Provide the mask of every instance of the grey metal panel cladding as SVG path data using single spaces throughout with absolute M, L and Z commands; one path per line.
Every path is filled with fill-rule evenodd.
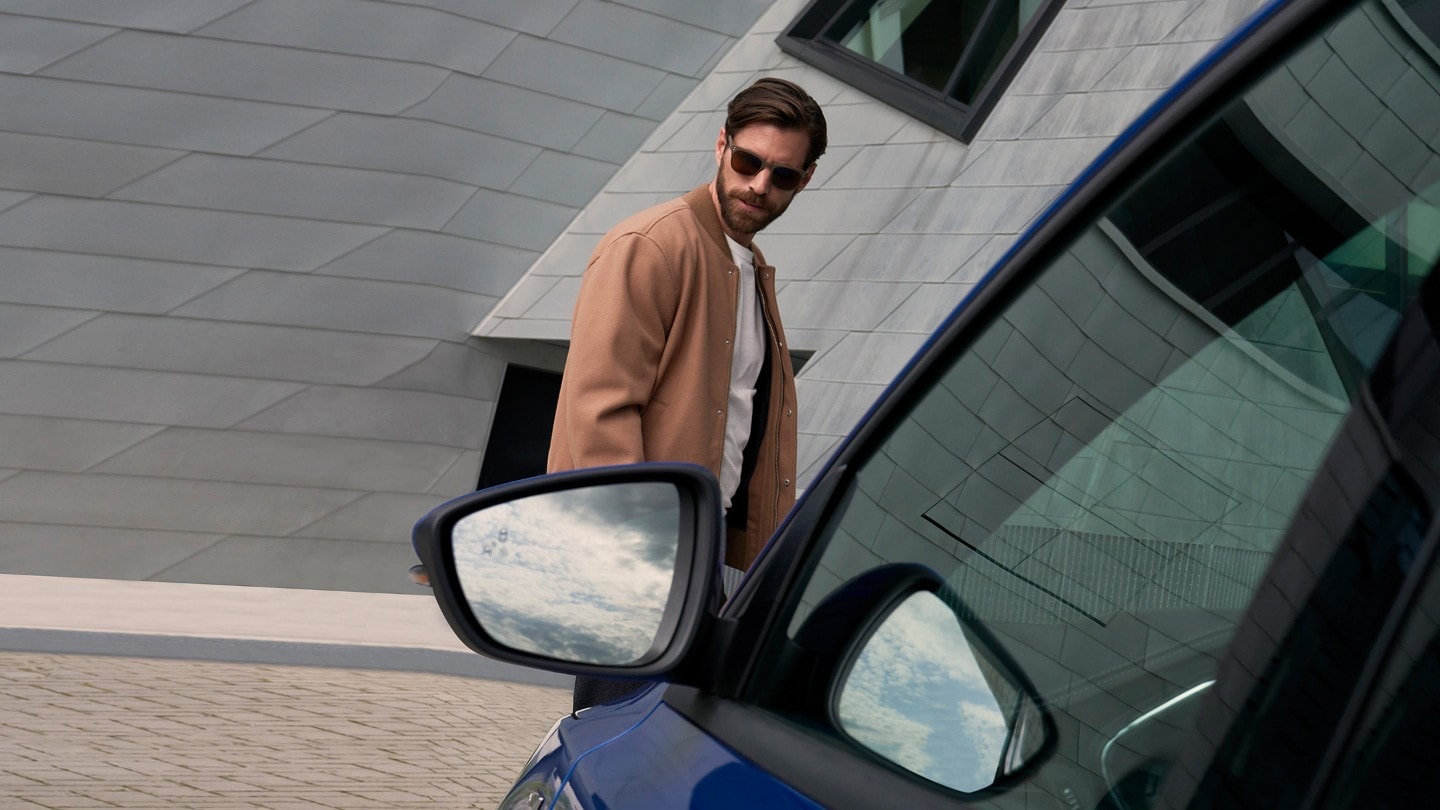
M 528 0 L 522 3 L 509 0 L 396 0 L 407 5 L 440 9 L 454 14 L 537 36 L 547 36 L 573 9 L 580 0 Z
M 184 263 L 43 250 L 0 247 L 0 300 L 19 304 L 142 313 L 163 313 L 239 275 L 241 270 Z M 6 219 L 0 214 L 0 232 L 6 228 Z M 43 244 L 43 240 L 35 239 L 34 244 Z
M 575 208 L 554 203 L 479 189 L 445 227 L 445 232 L 493 242 L 527 250 L 542 251 L 554 238 L 559 229 L 572 220 L 576 212 Z
M 125 579 L 151 579 L 161 572 L 192 557 L 223 539 L 223 535 L 199 533 L 125 529 L 112 526 L 94 527 L 13 523 L 5 524 L 6 547 L 3 553 L 4 569 L 7 574 Z
M 41 472 L 26 472 L 0 482 L 0 510 L 11 521 L 44 524 L 110 525 L 125 528 L 225 534 L 289 535 L 358 498 L 361 492 L 228 482 L 216 482 L 123 475 L 70 475 Z
M 839 324 L 844 324 L 859 332 L 870 332 L 914 290 L 915 284 L 904 282 L 875 282 L 796 281 L 786 284 L 779 294 L 786 330 L 832 328 Z
M 0 74 L 0 108 L 5 110 L 3 125 L 5 131 L 220 153 L 251 154 L 327 117 L 329 111 L 260 102 L 174 93 L 152 89 Z
M 541 153 L 527 168 L 518 180 L 517 186 L 526 188 L 529 193 L 543 200 L 566 206 L 580 207 L 587 202 L 601 189 L 614 173 L 615 165 L 605 162 L 547 150 Z
M 157 425 L 182 425 L 225 428 L 302 390 L 303 384 L 131 369 L 8 360 L 0 362 L 0 414 L 52 416 Z
M 395 545 L 408 546 L 410 541 L 410 531 L 416 519 L 445 500 L 443 496 L 394 493 L 371 493 L 301 530 L 296 536 L 333 539 L 358 539 Z
M 205 0 L 184 4 L 125 0 L 83 5 L 1 0 L 0 65 L 0 314 L 8 315 L 0 329 L 0 500 L 22 510 L 0 512 L 18 530 L 8 560 L 42 573 L 404 591 L 404 529 L 429 502 L 473 485 L 506 358 L 468 339 L 468 333 L 690 88 L 736 34 L 684 21 L 684 15 L 571 0 L 516 3 L 449 0 Z M 634 49 L 603 29 L 623 23 L 637 31 L 666 31 L 668 48 L 635 60 Z M 706 8 L 742 31 L 762 9 L 751 0 L 728 0 Z M 110 565 L 65 566 L 66 558 L 103 536 Z
M 192 30 L 226 14 L 245 4 L 248 0 L 188 0 L 184 3 L 158 3 L 147 0 L 108 0 L 102 3 L 55 3 L 48 0 L 0 0 L 0 11 L 28 15 L 124 27 L 180 33 Z
M 80 310 L 37 307 L 13 304 L 0 304 L 0 358 L 14 358 L 95 317 L 94 313 Z
M 847 244 L 843 253 L 825 265 L 818 275 L 817 279 L 843 281 L 872 278 L 876 275 L 898 281 L 935 282 L 944 281 L 990 239 L 989 235 L 954 235 L 946 234 L 924 235 L 881 234 L 859 237 Z M 909 250 L 910 254 L 902 253 L 901 248 Z
M 513 30 L 439 11 L 374 2 L 347 0 L 260 0 L 192 33 L 202 36 L 404 61 L 416 61 L 477 75 L 518 35 Z
M 511 139 L 523 143 L 569 151 L 604 114 L 601 108 L 578 101 L 556 97 L 531 89 L 481 78 L 452 75 L 426 99 L 405 112 L 404 116 L 443 122 L 458 127 Z
M 315 270 L 316 275 L 331 275 L 431 285 L 497 298 L 503 296 L 534 259 L 538 252 L 463 237 L 409 229 L 395 229 L 376 240 Z
M 93 318 L 24 355 L 24 359 L 125 368 L 140 368 L 265 379 L 356 385 L 372 385 L 424 358 L 434 345 L 434 340 L 244 323 L 230 323 L 171 317 L 142 317 L 114 314 Z
M 407 589 L 400 553 L 363 554 L 383 529 L 399 547 L 413 513 L 474 477 L 503 362 L 464 344 L 467 332 L 548 242 L 531 224 L 526 249 L 443 232 L 478 188 L 503 193 L 542 156 L 554 108 L 563 104 L 570 144 L 585 139 L 589 156 L 614 156 L 582 186 L 598 187 L 637 135 L 625 127 L 590 132 L 607 108 L 509 87 L 537 105 L 482 105 L 481 120 L 503 120 L 499 135 L 470 127 L 472 95 L 432 95 L 446 80 L 480 72 L 516 38 L 553 30 L 574 3 L 479 4 L 255 3 L 198 35 L 184 36 L 244 3 L 155 4 L 120 1 L 83 8 L 9 1 L 1 35 L 33 37 L 0 62 L 0 306 L 8 316 L 0 330 L 0 433 L 10 526 L 7 562 L 22 558 L 46 574 L 67 574 L 60 562 L 86 542 L 107 537 L 106 565 L 69 569 L 69 574 L 216 580 L 324 587 Z M 369 493 L 403 497 L 391 522 L 344 518 L 344 507 Z M 620 122 L 668 83 L 663 72 L 641 67 Z M 295 30 L 298 15 L 346 11 L 343 24 Z M 292 536 L 315 524 L 335 538 L 287 553 Z M 552 197 L 577 193 L 534 171 L 535 190 Z M 408 14 L 411 36 L 366 36 Z M 69 14 L 102 26 L 52 18 Z
M 434 444 L 449 447 L 476 449 L 481 447 L 490 404 L 462 397 L 430 392 L 330 386 L 313 386 L 238 424 L 239 429 L 267 432 L 338 436 Z
M 130 31 L 124 31 L 41 71 L 43 75 L 74 80 L 127 85 L 206 95 L 331 109 L 395 114 L 423 100 L 447 77 L 448 71 L 433 66 L 287 48 Z
M 431 286 L 318 275 L 255 271 L 176 309 L 173 314 L 186 317 L 299 326 L 456 340 L 463 332 L 464 319 L 481 317 L 495 299 Z
M 465 452 L 452 446 L 299 434 L 259 433 L 231 430 L 207 430 L 172 427 L 142 440 L 132 440 L 133 445 L 93 467 L 96 472 L 147 476 L 168 475 L 200 480 L 253 482 L 259 478 L 274 484 L 354 490 L 426 493 L 440 475 Z
M 114 33 L 114 28 L 30 18 L 12 18 L 0 31 L 0 71 L 22 74 L 35 71 Z
M 271 587 L 412 593 L 423 592 L 418 586 L 409 585 L 403 571 L 415 562 L 414 552 L 407 543 L 383 543 L 334 539 L 252 536 L 236 536 L 222 539 L 182 560 L 159 568 L 142 578 L 173 582 L 200 582 L 234 585 L 263 585 Z
M 500 359 L 501 355 L 475 350 L 471 345 L 443 342 L 437 342 L 426 357 L 408 365 L 402 370 L 377 383 L 377 387 L 398 390 L 425 391 L 478 400 L 485 400 L 500 388 L 506 364 Z M 505 357 L 514 362 L 524 362 L 524 356 Z
M 771 0 L 731 0 L 727 2 L 696 3 L 691 0 L 626 0 L 626 5 L 672 20 L 682 20 L 699 27 L 737 37 L 745 34 L 760 16 L 775 5 Z
M 0 169 L 0 186 L 18 190 L 80 196 L 102 196 L 154 171 L 184 155 L 182 151 L 12 133 L 0 133 L 0 150 L 9 156 Z
M 0 434 L 6 437 L 0 444 L 0 467 L 80 473 L 164 429 L 160 426 L 59 418 L 48 416 L 32 416 L 5 414 L 0 416 Z
M 664 74 L 660 70 L 550 41 L 525 38 L 515 41 L 485 72 L 485 77 L 509 84 L 521 84 L 558 97 L 628 113 L 635 111 L 659 84 Z
M 259 156 L 294 162 L 334 165 L 435 177 L 498 190 L 508 189 L 541 151 L 540 147 L 434 121 L 347 113 L 339 113 L 261 152 Z
M 0 213 L 0 245 L 127 259 L 145 259 L 239 268 L 256 267 L 308 271 L 385 234 L 384 227 L 129 202 L 38 196 Z
M 109 195 L 113 198 L 210 210 L 245 212 L 303 219 L 430 229 L 442 227 L 474 191 L 472 187 L 440 179 L 405 174 L 247 158 L 190 155 L 182 158 Z
M 551 39 L 588 49 L 625 55 L 629 59 L 676 74 L 699 77 L 715 52 L 732 41 L 730 37 L 689 24 L 693 4 L 684 12 L 668 18 L 647 13 L 615 3 L 589 1 L 580 4 L 552 33 Z

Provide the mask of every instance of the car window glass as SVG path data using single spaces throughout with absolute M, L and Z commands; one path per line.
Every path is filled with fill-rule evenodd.
M 1440 770 L 1434 767 L 1435 734 L 1440 725 L 1440 578 L 1432 567 L 1415 598 L 1412 609 L 1399 628 L 1391 654 L 1375 682 L 1370 705 L 1361 715 L 1351 754 L 1342 758 L 1334 783 L 1319 806 L 1328 810 L 1357 810 L 1370 807 L 1423 807 L 1430 803 L 1440 787 Z
M 1132 190 L 1045 269 L 948 367 L 856 471 L 840 508 L 822 531 L 823 554 L 795 609 L 790 632 L 841 583 L 882 563 L 919 562 L 939 572 L 1017 660 L 1058 719 L 1059 751 L 1033 778 L 1043 789 L 1076 806 L 1141 807 L 1189 729 L 1191 701 L 1214 678 L 1214 665 L 1358 390 L 1440 252 L 1440 69 L 1400 7 L 1387 2 L 1359 6 L 1267 75 Z M 928 734 L 944 733 L 931 715 L 905 717 Z M 892 671 L 893 683 L 927 675 Z

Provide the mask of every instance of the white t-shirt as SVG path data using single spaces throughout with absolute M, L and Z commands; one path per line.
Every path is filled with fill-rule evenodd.
M 733 258 L 740 274 L 738 302 L 724 448 L 720 478 L 724 507 L 728 509 L 739 483 L 743 453 L 750 433 L 757 382 L 763 363 L 766 345 L 764 320 L 756 283 L 753 251 L 727 236 Z

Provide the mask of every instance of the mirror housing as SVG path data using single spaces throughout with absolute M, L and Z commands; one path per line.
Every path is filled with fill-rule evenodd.
M 928 567 L 913 563 L 899 563 L 876 567 L 844 583 L 809 613 L 796 634 L 789 689 L 793 710 L 836 730 L 892 767 L 913 773 L 957 792 L 970 795 L 996 793 L 1019 781 L 1053 753 L 1058 738 L 1054 719 L 1025 672 L 945 580 Z M 989 724 L 966 722 L 956 713 L 963 704 L 968 720 L 985 719 Z
M 723 549 L 723 516 L 717 481 L 705 467 L 675 463 L 644 463 L 543 475 L 460 496 L 432 510 L 414 525 L 412 540 L 443 614 L 458 637 L 472 649 L 497 660 L 574 675 L 665 680 L 681 666 L 721 603 L 720 562 Z

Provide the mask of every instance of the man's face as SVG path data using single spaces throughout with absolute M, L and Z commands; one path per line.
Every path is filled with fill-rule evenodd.
M 805 131 L 796 129 L 781 129 L 769 124 L 753 124 L 730 134 L 722 129 L 715 149 L 719 165 L 714 186 L 722 220 L 728 235 L 746 245 L 754 235 L 784 213 L 793 198 L 808 182 L 810 176 L 807 171 L 798 186 L 789 191 L 778 188 L 773 181 L 774 167 L 803 169 L 809 146 L 809 139 Z M 737 149 L 763 160 L 765 168 L 748 176 L 732 168 L 732 149 Z

